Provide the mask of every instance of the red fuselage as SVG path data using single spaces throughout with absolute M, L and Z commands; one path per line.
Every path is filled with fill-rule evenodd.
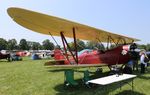
M 123 49 L 123 46 L 119 46 L 115 48 L 114 49 L 108 50 L 104 52 L 96 50 L 90 51 L 90 52 L 88 51 L 84 52 L 78 56 L 78 64 L 103 64 L 101 63 L 111 65 L 118 64 L 122 64 L 127 63 L 130 59 L 130 57 L 128 53 L 123 55 L 122 53 Z M 75 63 L 75 60 L 71 57 L 70 56 L 69 61 L 67 60 L 65 60 L 64 64 L 70 64 L 71 61 L 71 64 Z M 61 54 L 60 53 L 58 54 L 59 53 L 55 54 L 58 55 L 54 58 L 57 60 L 61 60 L 65 58 L 61 55 L 62 56 L 57 56 Z M 59 59 L 60 58 L 62 59 Z

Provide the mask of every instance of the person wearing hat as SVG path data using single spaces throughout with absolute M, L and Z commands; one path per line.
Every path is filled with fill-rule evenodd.
M 145 50 L 141 50 L 140 54 L 140 58 L 141 68 L 141 73 L 145 73 L 145 68 L 147 65 L 147 63 L 145 61 L 146 58 L 148 58 L 146 54 L 146 51 Z

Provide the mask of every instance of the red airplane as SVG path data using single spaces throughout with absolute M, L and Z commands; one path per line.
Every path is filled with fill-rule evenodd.
M 84 67 L 85 65 L 85 67 L 89 66 L 87 67 L 94 66 L 92 67 L 103 66 L 105 64 L 107 64 L 109 66 L 118 64 L 122 64 L 126 63 L 131 60 L 131 56 L 130 56 L 133 50 L 136 49 L 136 44 L 133 44 L 129 45 L 122 45 L 115 47 L 115 48 L 104 51 L 102 50 L 90 50 L 86 49 L 82 51 L 81 52 L 80 50 L 81 54 L 78 54 L 78 66 L 76 60 L 72 57 L 69 57 L 69 60 L 67 60 L 66 56 L 63 52 L 62 54 L 62 50 L 58 49 L 55 49 L 54 52 L 54 59 L 57 61 L 55 61 L 57 65 L 54 66 L 56 66 L 60 65 L 62 67 L 64 65 L 65 65 L 64 67 L 71 65 L 71 67 L 79 67 L 79 66 Z M 44 65 L 49 65 L 51 64 L 51 60 L 50 62 L 48 62 Z
M 136 47 L 136 45 L 132 42 L 139 41 L 138 39 L 133 38 L 120 35 L 108 32 L 104 30 L 98 29 L 85 25 L 70 21 L 60 18 L 43 14 L 36 12 L 24 9 L 18 8 L 8 8 L 8 13 L 13 20 L 17 23 L 24 27 L 34 31 L 37 32 L 44 34 L 51 35 L 55 42 L 57 43 L 53 36 L 61 36 L 65 54 L 63 54 L 61 50 L 58 50 L 58 49 L 54 51 L 54 55 L 55 61 L 51 61 L 46 63 L 45 65 L 49 65 L 50 63 L 55 62 L 56 64 L 52 66 L 63 67 L 92 67 L 100 66 L 104 65 L 104 64 L 109 66 L 117 64 L 123 64 L 128 62 L 131 58 L 129 52 L 129 51 L 133 51 Z M 103 51 L 98 50 L 90 51 L 86 51 L 78 56 L 77 50 L 77 46 L 76 39 L 86 40 L 91 41 L 102 43 L 107 43 L 107 47 L 108 47 L 113 43 L 116 47 L 112 49 L 107 48 L 107 50 Z M 66 37 L 73 38 L 74 40 L 75 49 L 75 53 L 72 52 L 67 42 Z M 68 49 L 71 55 L 71 57 L 69 57 L 67 53 L 67 49 Z

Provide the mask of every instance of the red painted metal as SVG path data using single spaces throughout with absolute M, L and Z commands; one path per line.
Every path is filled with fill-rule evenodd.
M 75 34 L 75 28 L 73 28 L 73 35 L 75 46 L 75 55 L 74 55 L 69 46 L 63 33 L 64 32 L 60 32 L 64 48 L 66 54 L 67 60 L 65 59 L 64 54 L 63 56 L 61 49 L 59 52 L 57 49 L 57 53 L 54 52 L 54 56 L 56 54 L 55 59 L 56 60 L 64 60 L 64 64 L 92 64 L 107 64 L 109 65 L 122 64 L 126 63 L 131 59 L 129 55 L 128 50 L 130 49 L 130 45 L 125 45 L 117 46 L 117 47 L 112 49 L 108 49 L 105 51 L 101 51 L 97 50 L 89 51 L 83 53 L 79 55 L 77 53 L 76 37 Z M 107 47 L 107 49 L 110 43 L 110 39 L 114 42 L 112 38 L 108 36 L 108 40 Z M 66 46 L 67 44 L 68 49 L 72 56 L 70 57 L 68 57 Z M 118 42 L 120 41 L 119 39 Z M 117 44 L 116 42 L 115 44 Z
M 103 64 L 101 63 L 105 64 L 104 63 L 109 65 L 122 64 L 127 63 L 130 59 L 130 57 L 128 53 L 124 55 L 122 53 L 123 49 L 123 45 L 121 46 L 119 46 L 113 49 L 109 50 L 108 50 L 104 52 L 96 50 L 94 50 L 90 52 L 85 52 L 83 53 L 79 56 L 78 57 L 79 61 L 78 64 Z M 75 61 L 72 57 L 68 59 L 72 62 L 76 62 Z M 65 64 L 69 64 L 69 63 L 66 59 L 64 63 Z M 58 60 L 60 59 L 55 59 Z
M 65 44 L 63 36 L 64 38 L 63 33 L 64 32 L 60 32 L 61 37 L 63 45 L 65 52 L 66 58 L 69 62 L 69 59 L 67 53 L 66 45 Z M 60 52 L 57 48 L 56 52 L 57 50 L 56 54 L 57 54 L 55 57 L 56 60 L 58 56 L 59 60 L 61 58 L 62 60 L 62 58 L 66 59 L 64 57 L 62 54 L 63 54 L 63 52 L 61 53 L 61 51 Z M 59 57 L 59 53 L 60 54 L 62 55 L 61 56 L 63 56 L 63 57 L 61 57 Z M 54 54 L 55 56 L 55 51 Z

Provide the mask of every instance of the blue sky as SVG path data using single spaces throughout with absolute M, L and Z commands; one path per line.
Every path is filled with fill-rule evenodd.
M 150 0 L 1 0 L 0 3 L 0 38 L 3 38 L 7 40 L 10 39 L 14 38 L 18 40 L 18 41 L 23 38 L 28 39 L 26 40 L 32 41 L 41 42 L 46 39 L 50 39 L 53 43 L 54 42 L 51 38 L 50 36 L 44 35 L 37 33 L 31 31 L 17 24 L 8 16 L 7 12 L 7 8 L 12 7 L 19 7 L 51 15 L 63 18 L 70 20 L 97 28 L 109 31 L 110 32 L 119 34 L 131 37 L 140 39 L 141 41 L 137 43 L 144 44 L 150 43 Z M 58 37 L 55 38 L 59 41 L 57 42 L 61 41 L 59 37 Z

